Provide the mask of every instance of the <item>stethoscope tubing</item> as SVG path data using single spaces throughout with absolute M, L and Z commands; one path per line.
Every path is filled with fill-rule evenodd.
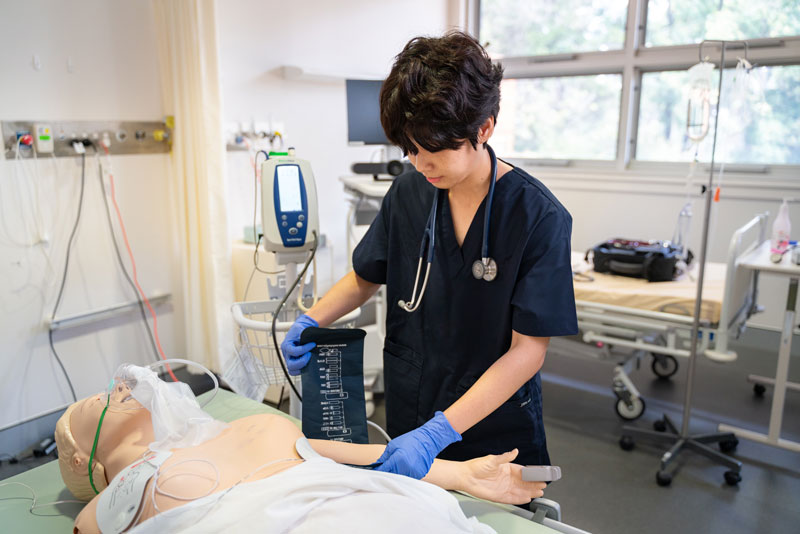
M 435 243 L 436 221 L 440 190 L 436 187 L 432 205 L 420 245 L 419 258 L 412 295 L 412 299 L 409 303 L 402 300 L 398 301 L 398 305 L 406 311 L 410 313 L 416 310 L 419 306 L 426 290 L 431 266 L 434 257 Z M 486 147 L 490 156 L 491 166 L 491 175 L 484 217 L 481 253 L 481 261 L 485 268 L 494 263 L 489 256 L 489 236 L 491 212 L 497 176 L 497 158 L 492 148 L 487 143 Z M 417 290 L 423 262 L 427 263 L 425 274 L 420 292 L 417 297 Z M 496 275 L 496 265 L 495 274 L 490 279 L 484 278 L 488 281 L 493 280 Z
M 491 176 L 487 201 L 484 218 L 481 255 L 481 259 L 485 261 L 489 258 L 488 249 L 488 245 L 490 224 L 491 212 L 493 204 L 493 199 L 495 188 L 495 183 L 497 179 L 497 158 L 492 148 L 487 143 L 486 147 L 491 159 Z

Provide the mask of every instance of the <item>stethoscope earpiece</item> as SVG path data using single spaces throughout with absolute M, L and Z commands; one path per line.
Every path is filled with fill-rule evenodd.
M 422 239 L 418 264 L 411 301 L 398 300 L 398 305 L 407 312 L 414 312 L 419 306 L 426 290 L 431 265 L 434 253 L 436 218 L 439 195 L 439 189 L 436 189 L 432 206 Z M 497 158 L 492 148 L 487 145 L 491 161 L 491 176 L 484 218 L 484 227 L 481 254 L 481 259 L 475 261 L 472 266 L 472 274 L 476 279 L 491 282 L 497 277 L 497 265 L 494 259 L 488 257 L 488 248 L 489 228 L 495 185 L 497 177 Z M 427 263 L 424 279 L 418 297 L 417 291 L 423 260 Z

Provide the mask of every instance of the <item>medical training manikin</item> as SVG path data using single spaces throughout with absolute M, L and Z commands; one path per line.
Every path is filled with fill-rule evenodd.
M 108 391 L 72 404 L 56 424 L 60 471 L 67 487 L 78 499 L 91 500 L 76 519 L 74 532 L 261 532 L 382 531 L 493 532 L 489 527 L 464 516 L 455 498 L 440 488 L 462 490 L 482 498 L 509 503 L 524 503 L 541 495 L 545 484 L 521 481 L 521 466 L 511 463 L 517 452 L 460 462 L 436 461 L 424 481 L 392 474 L 352 468 L 341 464 L 368 465 L 382 454 L 383 446 L 306 439 L 291 420 L 277 415 L 253 415 L 226 424 L 215 420 L 202 410 L 186 384 L 162 382 L 150 369 L 128 365 L 119 369 Z

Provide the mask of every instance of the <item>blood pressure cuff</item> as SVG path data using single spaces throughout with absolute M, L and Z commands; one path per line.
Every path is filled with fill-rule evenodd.
M 363 371 L 363 354 L 365 331 L 358 329 L 330 329 L 310 327 L 302 331 L 299 344 L 313 342 L 317 345 L 311 352 L 311 359 L 302 371 L 302 430 L 307 438 L 322 439 L 367 444 L 368 440 Z
M 684 250 L 673 245 L 668 242 L 656 241 L 632 240 L 616 238 L 608 240 L 587 251 L 585 258 L 586 262 L 592 252 L 594 271 L 600 273 L 609 273 L 646 279 L 651 282 L 672 281 L 678 273 L 677 264 L 683 257 Z M 691 263 L 693 254 L 688 250 L 686 264 Z

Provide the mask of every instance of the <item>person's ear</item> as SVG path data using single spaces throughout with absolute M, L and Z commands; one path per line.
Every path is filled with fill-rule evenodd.
M 492 135 L 494 130 L 495 125 L 495 121 L 493 117 L 488 117 L 484 123 L 478 128 L 478 144 L 482 144 L 487 142 Z

